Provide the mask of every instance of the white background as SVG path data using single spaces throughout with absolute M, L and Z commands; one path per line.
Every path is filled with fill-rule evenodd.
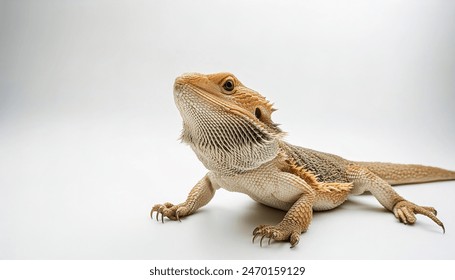
M 415 226 L 403 226 L 370 195 L 354 197 L 334 211 L 317 213 L 308 232 L 302 235 L 299 246 L 291 250 L 288 243 L 275 243 L 264 248 L 251 244 L 251 232 L 258 224 L 279 222 L 285 213 L 258 204 L 243 195 L 220 190 L 210 204 L 181 223 L 168 221 L 164 224 L 150 220 L 149 211 L 155 203 L 183 201 L 191 187 L 207 172 L 188 146 L 179 143 L 180 117 L 173 103 L 172 88 L 174 78 L 184 72 L 232 72 L 246 85 L 260 92 L 276 104 L 274 119 L 289 134 L 285 139 L 292 143 L 358 160 L 418 163 L 455 169 L 455 1 L 416 0 L 362 1 L 182 1 L 69 1 L 16 1 L 0 0 L 0 259 L 455 259 L 455 182 L 447 182 L 397 187 L 398 192 L 415 203 L 436 207 L 447 230 L 446 235 L 427 218 L 420 216 Z

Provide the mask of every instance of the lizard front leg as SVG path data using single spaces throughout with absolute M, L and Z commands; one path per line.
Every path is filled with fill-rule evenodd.
M 299 183 L 304 190 L 303 194 L 297 200 L 288 211 L 282 221 L 275 226 L 269 225 L 259 225 L 253 232 L 253 244 L 257 237 L 261 236 L 260 243 L 262 247 L 262 242 L 265 237 L 269 238 L 268 243 L 272 240 L 281 241 L 289 241 L 291 244 L 291 248 L 295 247 L 299 242 L 301 234 L 307 230 L 312 220 L 313 214 L 313 206 L 315 198 L 315 193 L 308 184 L 307 184 L 302 180 L 293 180 L 295 183 Z
M 183 217 L 190 215 L 200 208 L 208 203 L 213 197 L 216 191 L 209 179 L 207 175 L 206 175 L 193 187 L 188 196 L 185 202 L 175 205 L 169 202 L 162 204 L 156 204 L 152 209 L 150 214 L 153 220 L 153 213 L 156 212 L 156 219 L 159 220 L 159 216 L 161 213 L 161 220 L 164 224 L 164 216 L 172 220 L 179 220 Z

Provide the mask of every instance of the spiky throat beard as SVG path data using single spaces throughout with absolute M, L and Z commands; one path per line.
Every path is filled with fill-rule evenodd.
M 184 85 L 177 87 L 174 91 L 174 98 L 183 120 L 183 128 L 181 137 L 182 141 L 189 144 L 203 164 L 210 170 L 222 173 L 237 173 L 256 168 L 262 164 L 275 158 L 278 153 L 278 143 L 280 135 L 275 132 L 269 131 L 266 127 L 256 120 L 252 120 L 250 116 L 240 114 L 239 112 L 234 112 L 228 108 L 221 106 L 219 102 L 213 102 L 211 98 L 205 98 L 203 94 L 199 94 L 195 93 L 198 89 L 188 85 Z

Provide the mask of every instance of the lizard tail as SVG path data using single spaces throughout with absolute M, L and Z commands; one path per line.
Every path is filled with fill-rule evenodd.
M 398 185 L 420 183 L 439 181 L 455 180 L 455 171 L 446 170 L 441 168 L 412 164 L 399 164 L 375 162 L 356 162 L 356 164 L 365 167 L 372 172 L 387 182 L 392 185 Z

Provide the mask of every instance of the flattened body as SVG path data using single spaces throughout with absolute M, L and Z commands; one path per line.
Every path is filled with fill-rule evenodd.
M 302 166 L 296 165 L 295 161 L 286 154 L 284 150 L 281 150 L 280 154 L 271 161 L 266 163 L 255 169 L 242 173 L 231 175 L 222 174 L 214 172 L 209 172 L 209 177 L 215 188 L 223 188 L 229 191 L 245 193 L 256 201 L 269 206 L 286 211 L 289 210 L 296 201 L 303 196 L 310 194 L 314 196 L 313 209 L 319 211 L 332 209 L 343 203 L 346 199 L 353 185 L 351 183 L 335 182 L 324 182 L 319 180 L 312 172 L 307 170 Z

